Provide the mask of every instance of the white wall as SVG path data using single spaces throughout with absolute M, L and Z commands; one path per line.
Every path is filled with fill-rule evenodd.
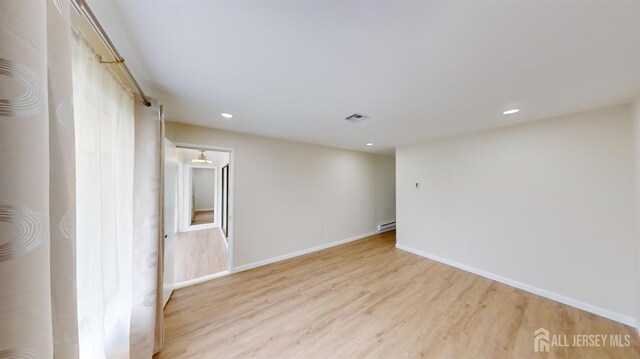
M 216 186 L 216 169 L 212 168 L 193 168 L 193 189 L 195 193 L 195 205 L 194 203 L 195 210 L 212 210 L 215 206 L 215 197 L 217 189 Z
M 637 276 L 637 286 L 638 290 L 637 295 L 637 308 L 638 328 L 640 333 L 640 96 L 636 98 L 633 104 L 633 114 L 635 153 L 635 184 L 636 218 L 635 237 L 638 247 L 638 257 L 639 262 L 637 268 L 638 269 Z
M 597 307 L 633 322 L 636 317 L 638 244 L 634 238 L 634 219 L 633 137 L 630 105 L 611 108 L 518 125 L 457 137 L 397 148 L 397 244 L 504 277 Z M 462 250 L 465 242 L 471 246 L 469 253 Z M 415 182 L 421 182 L 421 189 L 415 189 Z
M 166 132 L 169 139 L 176 142 L 235 148 L 235 226 L 233 255 L 235 267 L 246 265 L 375 231 L 377 224 L 394 219 L 393 186 L 393 158 L 281 140 L 173 123 L 168 123 Z

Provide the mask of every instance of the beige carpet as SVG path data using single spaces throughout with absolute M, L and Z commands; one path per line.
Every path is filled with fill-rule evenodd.
M 177 233 L 175 244 L 175 281 L 179 282 L 193 279 L 227 270 L 227 249 L 222 231 L 218 228 Z

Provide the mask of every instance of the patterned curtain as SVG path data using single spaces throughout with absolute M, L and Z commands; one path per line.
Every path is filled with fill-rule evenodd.
M 78 336 L 76 246 L 76 164 L 72 69 L 72 34 L 68 0 L 1 0 L 0 5 L 0 358 L 79 358 Z M 162 249 L 159 227 L 160 175 L 160 111 L 157 103 L 148 108 L 135 101 L 135 141 L 132 209 L 133 221 L 130 265 L 124 266 L 132 272 L 130 328 L 122 330 L 129 336 L 129 348 L 123 357 L 148 358 L 161 347 L 162 340 L 162 301 L 158 299 L 158 282 L 162 283 L 160 258 Z
M 78 358 L 78 351 L 76 302 L 75 217 L 75 152 L 70 39 L 69 4 L 63 0 L 1 0 L 0 5 L 0 358 Z
M 158 259 L 162 257 L 162 247 L 158 245 L 161 240 L 160 233 L 160 137 L 160 109 L 156 102 L 152 100 L 153 106 L 145 107 L 140 100 L 135 102 L 135 140 L 133 246 L 133 289 L 131 326 L 130 335 L 130 356 L 135 359 L 142 358 L 149 358 L 156 352 L 160 350 L 162 343 L 162 299 L 162 287 L 157 285 L 158 281 L 162 284 L 162 279 L 160 275 L 162 266 Z

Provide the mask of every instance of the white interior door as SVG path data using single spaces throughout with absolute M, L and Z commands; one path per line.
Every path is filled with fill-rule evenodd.
M 167 303 L 174 288 L 174 245 L 177 228 L 176 221 L 177 215 L 178 176 L 178 157 L 176 145 L 165 138 L 164 180 L 164 269 L 163 292 L 163 307 Z

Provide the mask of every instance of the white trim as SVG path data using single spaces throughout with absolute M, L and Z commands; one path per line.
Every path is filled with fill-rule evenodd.
M 638 324 L 637 319 L 621 314 L 617 313 L 574 299 L 539 288 L 498 275 L 460 263 L 425 252 L 411 248 L 396 242 L 396 248 L 451 266 L 461 269 L 466 271 L 531 293 L 574 307 L 636 328 Z
M 233 148 L 195 144 L 183 142 L 174 142 L 177 147 L 196 149 L 202 149 L 229 153 L 229 192 L 228 211 L 229 219 L 227 225 L 227 243 L 228 247 L 227 274 L 232 273 L 233 265 L 234 240 L 235 230 L 234 226 L 235 224 L 234 216 L 235 212 L 235 149 Z
M 185 228 L 182 229 L 178 232 L 184 232 L 197 231 L 206 229 L 219 228 L 219 224 L 210 223 L 206 223 L 204 224 L 190 225 Z
M 187 162 L 183 162 L 183 166 L 184 188 L 181 189 L 183 213 L 181 215 L 181 231 L 185 232 L 189 231 L 213 228 L 219 227 L 219 221 L 216 220 L 218 211 L 219 188 L 218 183 L 219 172 L 217 164 L 203 164 Z M 210 169 L 214 171 L 214 208 L 206 209 L 193 209 L 193 211 L 206 210 L 214 210 L 214 222 L 196 225 L 191 224 L 192 201 L 193 185 L 193 169 Z M 177 146 L 177 148 L 184 148 L 186 147 Z
M 185 287 L 204 282 L 229 275 L 230 273 L 227 271 L 223 271 L 221 272 L 220 272 L 204 276 L 189 280 L 178 282 L 174 284 L 174 289 L 184 288 Z
M 235 273 L 244 271 L 258 267 L 274 263 L 303 255 L 318 251 L 365 238 L 388 231 L 389 230 L 379 231 L 370 232 L 358 235 L 345 239 L 328 243 L 310 248 L 294 252 L 247 264 L 233 268 L 232 273 Z

